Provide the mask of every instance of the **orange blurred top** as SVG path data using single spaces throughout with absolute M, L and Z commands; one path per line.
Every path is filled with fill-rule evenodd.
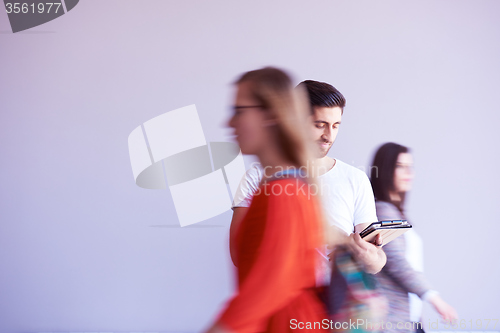
M 321 244 L 321 229 L 317 199 L 308 195 L 308 184 L 297 178 L 286 178 L 272 181 L 261 186 L 254 197 L 246 215 L 237 231 L 236 238 L 236 256 L 238 264 L 238 293 L 230 301 L 218 320 L 221 325 L 236 332 L 290 332 L 295 331 L 293 322 L 321 322 L 323 318 L 327 318 L 326 310 L 314 291 L 315 279 L 316 250 Z

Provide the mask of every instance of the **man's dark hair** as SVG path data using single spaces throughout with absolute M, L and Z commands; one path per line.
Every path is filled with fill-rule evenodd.
M 314 113 L 314 107 L 340 107 L 343 114 L 343 110 L 346 104 L 346 101 L 344 97 L 336 88 L 329 84 L 324 82 L 320 82 L 311 80 L 306 80 L 298 84 L 307 90 L 310 102 L 311 108 L 311 113 Z

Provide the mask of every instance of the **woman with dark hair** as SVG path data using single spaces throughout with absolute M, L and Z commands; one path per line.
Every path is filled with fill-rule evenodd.
M 233 108 L 234 112 L 229 122 L 243 153 L 256 155 L 270 176 L 263 179 L 244 218 L 236 231 L 234 253 L 238 262 L 238 292 L 229 302 L 209 332 L 287 332 L 302 328 L 319 332 L 323 318 L 327 318 L 325 307 L 315 292 L 315 273 L 316 251 L 324 242 L 322 238 L 322 222 L 318 204 L 315 197 L 306 192 L 314 182 L 300 172 L 310 159 L 313 141 L 308 136 L 307 126 L 308 108 L 307 97 L 301 89 L 295 89 L 289 76 L 281 70 L 269 67 L 243 74 L 236 83 L 237 89 Z
M 381 290 L 387 298 L 389 306 L 384 332 L 407 332 L 422 331 L 421 318 L 422 299 L 431 303 L 444 320 L 453 320 L 457 318 L 455 310 L 443 300 L 436 291 L 432 290 L 423 275 L 422 244 L 420 238 L 413 229 L 402 235 L 383 247 L 387 257 L 387 263 L 380 273 L 376 274 Z M 377 150 L 372 165 L 370 178 L 376 201 L 377 216 L 379 220 L 405 219 L 405 202 L 406 194 L 411 188 L 414 175 L 413 168 L 413 160 L 408 148 L 395 143 L 386 143 Z

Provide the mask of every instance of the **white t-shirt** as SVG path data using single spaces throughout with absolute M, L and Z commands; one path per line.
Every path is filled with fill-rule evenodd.
M 354 226 L 359 224 L 377 222 L 377 218 L 373 191 L 369 180 L 366 174 L 362 171 L 337 159 L 334 167 L 322 175 L 318 177 L 318 184 L 321 195 L 320 196 L 324 215 L 329 224 L 337 226 L 347 234 L 354 233 Z M 239 185 L 234 197 L 232 208 L 239 207 L 249 207 L 254 194 L 258 189 L 264 171 L 260 163 L 255 163 L 245 174 Z M 327 245 L 318 250 L 319 258 L 316 275 L 317 285 L 322 286 L 330 284 L 331 273 L 331 269 L 329 261 Z
M 362 171 L 337 159 L 334 167 L 322 175 L 318 177 L 318 183 L 321 193 L 321 200 L 324 214 L 326 219 L 330 225 L 335 225 L 348 234 L 354 233 L 354 226 L 359 224 L 376 222 L 377 218 L 374 197 L 370 182 L 366 174 Z M 239 207 L 249 207 L 254 193 L 258 190 L 259 184 L 263 175 L 263 169 L 261 163 L 255 163 L 246 173 L 241 182 L 235 194 L 232 208 Z

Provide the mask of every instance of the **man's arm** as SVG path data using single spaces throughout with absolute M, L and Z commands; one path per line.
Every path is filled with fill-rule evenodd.
M 239 227 L 241 222 L 246 214 L 251 203 L 253 196 L 258 189 L 262 178 L 262 173 L 260 164 L 258 163 L 252 166 L 245 174 L 242 178 L 238 187 L 234 195 L 233 206 L 232 204 L 233 214 L 230 227 L 230 233 L 229 238 L 230 254 L 233 264 L 237 267 L 237 261 L 235 247 L 235 238 L 236 232 Z
M 237 265 L 237 261 L 235 247 L 235 240 L 236 232 L 248 210 L 248 207 L 234 207 L 233 210 L 233 214 L 230 227 L 229 244 L 230 242 L 230 254 L 232 261 L 235 266 L 239 266 Z
M 383 239 L 379 234 L 377 237 L 374 244 L 364 241 L 358 234 L 371 223 L 363 223 L 355 226 L 355 232 L 349 236 L 348 246 L 357 259 L 363 264 L 367 273 L 374 274 L 378 273 L 385 266 L 387 259 L 384 251 L 383 251 L 381 246 L 376 246 L 375 244 L 383 244 Z

